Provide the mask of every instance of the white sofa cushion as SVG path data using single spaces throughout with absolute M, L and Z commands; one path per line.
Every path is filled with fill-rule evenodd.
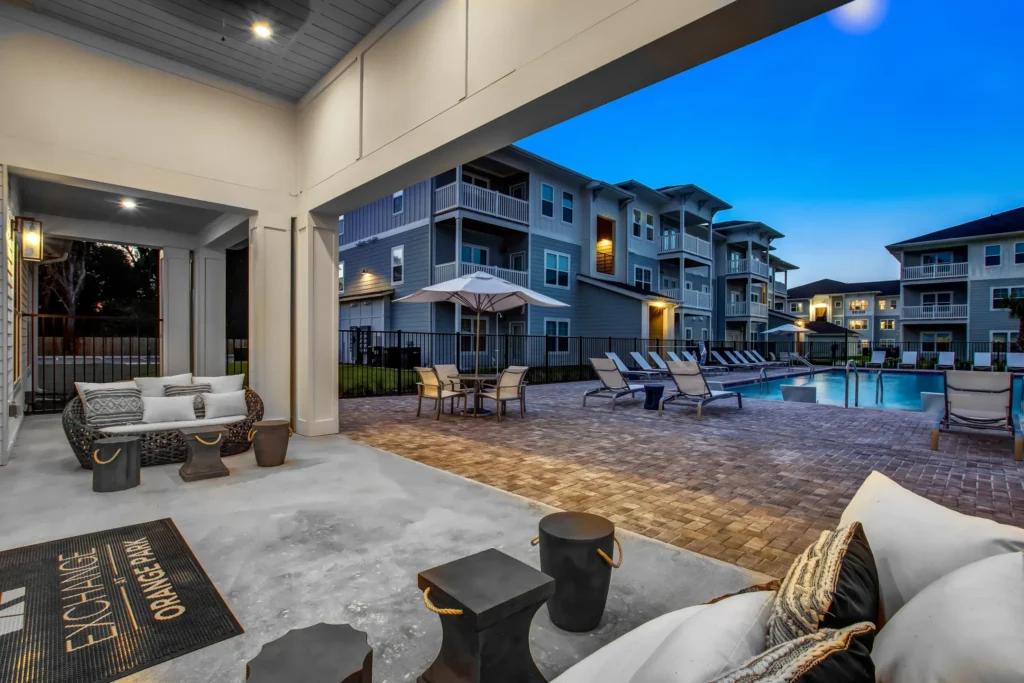
M 954 571 L 926 587 L 908 602 L 877 635 L 872 653 L 878 683 L 1006 683 L 1024 680 L 1024 553 L 1008 553 L 981 560 Z
M 195 397 L 189 396 L 159 397 L 151 397 L 143 396 L 142 400 L 144 411 L 142 421 L 148 424 L 172 422 L 192 421 L 196 419 L 193 403 Z
M 247 414 L 248 411 L 245 399 L 245 392 L 245 390 L 226 393 L 213 393 L 201 394 L 205 405 L 205 415 L 211 418 L 220 417 L 228 415 Z
M 107 434 L 138 434 L 163 431 L 167 431 L 185 428 L 228 424 L 238 422 L 246 419 L 247 415 L 236 415 L 218 418 L 210 418 L 199 420 L 179 421 L 149 424 L 145 423 L 126 425 L 104 428 L 100 431 Z
M 180 375 L 159 377 L 138 377 L 133 380 L 136 385 L 140 388 L 143 397 L 163 397 L 165 394 L 165 387 L 169 385 L 186 385 L 191 384 L 191 373 L 185 373 Z
M 875 558 L 885 621 L 891 619 L 903 605 L 934 581 L 959 568 L 994 555 L 1024 551 L 1024 529 L 1000 524 L 993 521 L 960 514 L 908 491 L 878 472 L 871 472 L 843 513 L 839 524 L 840 528 L 860 520 Z
M 232 375 L 208 377 L 192 377 L 192 384 L 209 384 L 211 387 L 210 393 L 228 393 L 243 390 L 245 374 Z
M 705 683 L 719 675 L 736 668 L 765 650 L 767 625 L 776 593 L 769 591 L 757 591 L 732 596 L 714 604 L 684 622 L 668 635 L 632 678 L 630 683 Z
M 681 624 L 708 609 L 711 605 L 696 605 L 668 613 L 645 623 L 608 644 L 577 663 L 555 679 L 550 683 L 592 683 L 597 680 L 606 683 L 628 683 L 636 672 L 669 635 Z

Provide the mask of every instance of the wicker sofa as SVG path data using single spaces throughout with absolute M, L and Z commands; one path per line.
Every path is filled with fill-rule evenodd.
M 64 408 L 62 422 L 66 436 L 81 466 L 86 469 L 92 469 L 93 440 L 110 435 L 101 430 L 86 425 L 81 400 L 77 396 Z M 158 465 L 184 462 L 187 456 L 187 445 L 176 429 L 137 433 L 140 439 L 142 466 Z M 251 446 L 248 436 L 254 422 L 261 420 L 264 414 L 264 406 L 262 400 L 256 392 L 246 388 L 247 417 L 243 420 L 221 425 L 230 431 L 221 448 L 221 456 L 233 455 L 244 452 Z

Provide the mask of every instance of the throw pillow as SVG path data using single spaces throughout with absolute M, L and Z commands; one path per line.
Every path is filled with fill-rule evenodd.
M 150 397 L 143 395 L 142 399 L 144 408 L 142 422 L 148 424 L 185 421 L 194 421 L 196 418 L 193 406 L 193 397 L 189 396 L 161 397 Z
M 783 643 L 752 659 L 739 668 L 715 679 L 710 683 L 875 683 L 875 671 L 870 652 L 875 632 L 875 625 L 866 622 L 838 630 L 821 629 L 815 633 Z
M 208 377 L 192 377 L 192 384 L 208 384 L 211 386 L 210 393 L 227 393 L 242 390 L 244 386 L 245 374 Z
M 708 607 L 683 623 L 670 633 L 632 677 L 631 683 L 703 683 L 725 672 L 733 669 L 765 650 L 765 632 L 774 596 L 772 592 L 762 591 L 742 594 L 727 598 Z
M 202 395 L 205 405 L 205 412 L 206 418 L 217 418 L 233 416 L 244 416 L 248 414 L 247 405 L 245 399 L 245 390 L 226 393 L 207 393 Z
M 826 531 L 796 559 L 781 584 L 768 625 L 768 647 L 773 647 L 787 641 L 813 633 L 822 628 L 838 629 L 862 622 L 879 623 L 879 581 L 872 552 L 860 523 L 854 522 L 848 526 L 836 531 Z
M 908 601 L 934 581 L 959 568 L 993 555 L 1024 551 L 1024 529 L 997 523 L 993 521 L 960 514 L 906 490 L 880 473 L 873 472 L 856 493 L 841 517 L 841 527 L 860 520 L 873 552 L 878 572 L 884 620 L 888 621 Z
M 981 560 L 956 570 L 924 588 L 906 604 L 878 634 L 872 654 L 878 683 L 999 683 L 1024 680 L 1024 553 L 1008 553 Z
M 164 387 L 170 385 L 187 385 L 191 383 L 191 373 L 179 374 L 181 375 L 158 377 L 138 377 L 134 379 L 135 384 L 141 389 L 143 397 L 164 397 Z
M 75 382 L 74 385 L 78 396 L 84 405 L 85 398 L 84 391 L 88 389 L 115 390 L 126 388 L 137 387 L 132 380 L 104 383 L 84 382 Z
M 125 383 L 132 385 L 115 388 L 108 388 L 84 389 L 83 405 L 85 409 L 85 421 L 88 426 L 98 428 L 137 423 L 143 420 L 143 403 L 140 390 L 131 383 Z
M 210 392 L 211 388 L 209 384 L 193 384 L 189 385 L 170 385 L 165 387 L 165 396 L 194 396 L 193 405 L 196 419 L 204 419 L 205 415 L 205 406 L 201 394 Z

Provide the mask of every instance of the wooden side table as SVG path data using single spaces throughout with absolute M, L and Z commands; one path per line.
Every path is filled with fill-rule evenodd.
M 274 467 L 282 465 L 286 458 L 289 438 L 291 434 L 290 421 L 278 419 L 258 421 L 254 423 L 248 435 L 253 444 L 256 462 L 259 467 Z
M 541 683 L 545 682 L 532 657 L 529 645 L 530 626 L 537 609 L 555 593 L 555 581 L 549 576 L 495 549 L 490 549 L 420 573 L 417 580 L 427 606 L 440 615 L 443 637 L 438 657 L 418 679 L 418 683 Z
M 246 665 L 246 680 L 251 683 L 372 683 L 372 648 L 368 645 L 367 635 L 349 625 L 334 625 L 322 623 L 303 629 L 292 630 L 280 638 L 264 645 L 259 654 Z
M 140 469 L 140 444 L 138 436 L 121 436 L 96 439 L 93 443 L 92 464 L 93 481 L 92 486 L 94 492 L 111 492 L 125 490 L 139 485 L 141 480 Z
M 179 432 L 187 445 L 188 453 L 186 461 L 179 470 L 179 475 L 184 481 L 189 482 L 225 476 L 229 476 L 230 472 L 221 460 L 220 451 L 223 440 L 229 436 L 229 430 L 221 426 L 205 426 L 199 427 L 181 428 Z

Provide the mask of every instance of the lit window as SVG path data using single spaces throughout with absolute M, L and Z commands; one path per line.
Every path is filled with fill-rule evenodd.
M 574 206 L 574 201 L 573 194 L 568 192 L 562 192 L 562 221 L 570 224 L 573 222 Z
M 344 262 L 339 262 L 338 269 L 338 288 L 339 294 L 344 293 L 345 286 L 344 271 Z
M 569 348 L 569 335 L 570 321 L 566 319 L 557 319 L 545 318 L 545 335 L 547 339 L 546 347 L 548 352 L 568 352 Z
M 642 222 L 642 212 L 638 209 L 633 209 L 632 235 L 636 238 L 641 238 L 643 230 Z
M 542 215 L 546 217 L 553 218 L 554 214 L 554 205 L 553 200 L 554 194 L 554 190 L 553 186 L 546 184 L 542 184 L 541 187 L 541 207 Z
M 889 301 L 889 309 L 892 310 L 896 310 L 898 306 L 898 300 L 894 299 L 893 299 Z
M 404 245 L 392 247 L 391 254 L 391 262 L 392 284 L 401 284 L 404 280 Z
M 652 269 L 635 265 L 634 272 L 634 285 L 641 288 L 646 291 L 651 291 L 652 285 Z
M 854 319 L 849 321 L 849 329 L 854 330 L 866 330 L 868 326 L 867 324 L 867 320 L 863 319 Z
M 569 255 L 551 251 L 545 251 L 545 284 L 550 287 L 570 289 L 569 281 L 570 259 Z
M 884 300 L 879 300 L 878 302 L 878 306 L 879 310 L 886 310 L 886 301 Z
M 404 213 L 404 190 L 393 193 L 392 202 L 393 215 Z
M 833 303 L 834 308 L 837 309 L 841 309 L 842 305 L 842 301 L 840 300 L 835 300 Z M 851 311 L 853 308 L 853 302 L 851 302 Z
M 891 319 L 880 320 L 880 330 L 895 330 L 895 321 Z
M 655 238 L 655 222 L 653 214 L 646 214 L 646 239 L 653 242 Z
M 987 267 L 992 267 L 1001 265 L 1001 245 L 986 245 L 984 249 L 984 265 Z

